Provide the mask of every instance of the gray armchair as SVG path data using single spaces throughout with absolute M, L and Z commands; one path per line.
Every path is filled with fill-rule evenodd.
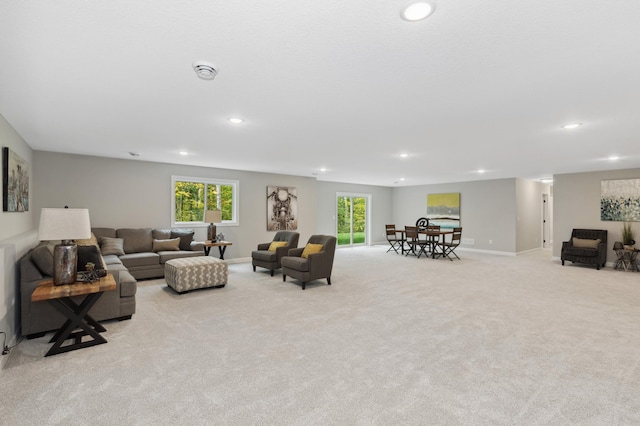
M 312 235 L 309 239 L 308 244 L 322 244 L 321 250 L 316 253 L 309 254 L 307 258 L 301 257 L 305 248 L 301 248 L 289 250 L 288 255 L 282 258 L 283 281 L 286 281 L 286 277 L 290 276 L 302 282 L 302 290 L 304 290 L 307 282 L 318 279 L 326 278 L 328 285 L 331 285 L 331 276 L 337 237 L 325 235 Z
M 255 272 L 257 266 L 270 270 L 271 276 L 273 276 L 275 270 L 281 268 L 281 261 L 282 257 L 286 256 L 289 250 L 297 248 L 299 239 L 299 233 L 291 231 L 278 231 L 275 235 L 272 242 L 258 244 L 257 250 L 252 251 L 252 259 L 253 271 Z M 274 242 L 287 242 L 287 245 L 275 249 L 275 251 L 269 251 L 269 247 Z

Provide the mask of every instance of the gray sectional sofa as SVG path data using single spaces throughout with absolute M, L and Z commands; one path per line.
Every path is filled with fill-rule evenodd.
M 136 310 L 137 279 L 164 277 L 164 266 L 166 261 L 171 259 L 204 255 L 203 243 L 193 242 L 193 231 L 188 229 L 156 229 L 146 228 L 132 229 L 92 228 L 93 236 L 88 240 L 78 241 L 78 269 L 82 270 L 86 261 L 93 261 L 98 269 L 105 269 L 114 276 L 117 286 L 115 291 L 105 292 L 88 313 L 98 321 L 117 319 L 130 319 Z M 48 302 L 31 302 L 31 295 L 42 280 L 52 276 L 53 260 L 52 251 L 53 245 L 42 242 L 19 259 L 21 312 L 21 334 L 29 338 L 40 336 L 47 332 L 59 329 L 66 319 Z
M 91 228 L 100 246 L 102 254 L 109 270 L 126 270 L 136 279 L 160 278 L 164 277 L 164 268 L 166 260 L 204 255 L 204 244 L 193 240 L 194 231 L 190 229 L 162 229 L 140 228 Z

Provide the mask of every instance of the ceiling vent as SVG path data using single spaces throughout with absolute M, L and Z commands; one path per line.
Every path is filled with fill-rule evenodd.
M 213 80 L 218 73 L 218 69 L 212 64 L 207 62 L 198 61 L 193 63 L 193 68 L 199 78 L 206 80 Z

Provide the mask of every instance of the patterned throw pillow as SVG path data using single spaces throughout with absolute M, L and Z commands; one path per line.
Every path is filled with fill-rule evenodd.
M 309 255 L 312 254 L 320 252 L 323 248 L 323 244 L 316 244 L 308 243 L 305 247 L 302 253 L 301 257 L 304 258 L 308 258 Z
M 94 246 L 99 247 L 98 241 L 94 233 L 92 231 L 90 239 L 81 239 L 75 240 L 75 243 L 79 246 Z
M 100 248 L 103 255 L 115 255 L 119 256 L 124 255 L 124 240 L 120 238 L 100 237 Z
M 172 239 L 153 239 L 153 252 L 164 251 L 176 251 L 180 250 L 179 246 L 181 238 L 177 237 Z
M 285 241 L 273 241 L 270 245 L 268 249 L 268 251 L 275 252 L 277 248 L 286 246 L 289 244 Z

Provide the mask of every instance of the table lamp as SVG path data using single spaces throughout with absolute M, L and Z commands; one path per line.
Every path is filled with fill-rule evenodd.
M 53 270 L 54 274 L 53 281 L 55 285 L 61 285 L 75 283 L 77 279 L 77 245 L 71 240 L 80 239 L 87 239 L 91 237 L 91 229 L 88 209 L 70 209 L 66 207 L 64 208 L 43 208 L 41 212 L 38 237 L 42 241 L 61 240 L 61 243 L 54 246 L 53 261 Z
M 205 210 L 204 221 L 206 223 L 210 223 L 208 230 L 208 240 L 214 242 L 216 241 L 216 227 L 215 223 L 218 223 L 222 221 L 221 212 L 220 210 Z

